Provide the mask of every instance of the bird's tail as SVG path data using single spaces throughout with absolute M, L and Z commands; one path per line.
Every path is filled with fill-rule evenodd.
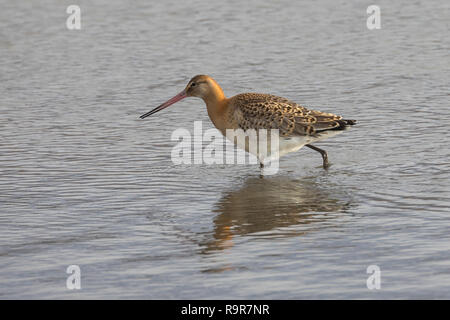
M 354 125 L 356 124 L 356 120 L 341 120 L 346 123 L 344 124 L 346 125 Z
M 336 130 L 347 130 L 349 126 L 352 126 L 356 124 L 356 120 L 351 120 L 341 119 L 343 120 L 338 120 L 339 126 L 333 129 Z
M 336 121 L 338 125 L 333 128 L 325 129 L 324 131 L 328 130 L 335 131 L 346 130 L 350 127 L 348 126 L 352 126 L 356 124 L 356 120 L 350 120 L 342 119 L 340 120 L 335 120 L 335 123 Z

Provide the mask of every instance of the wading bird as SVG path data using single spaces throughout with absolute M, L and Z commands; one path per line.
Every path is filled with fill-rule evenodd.
M 245 131 L 251 129 L 257 130 L 264 129 L 279 129 L 279 150 L 276 157 L 296 151 L 305 146 L 322 154 L 323 166 L 326 170 L 329 166 L 327 152 L 311 144 L 330 137 L 344 131 L 357 122 L 353 120 L 347 120 L 337 115 L 308 109 L 284 98 L 268 94 L 248 93 L 239 94 L 230 98 L 226 98 L 222 89 L 214 79 L 206 75 L 197 75 L 191 79 L 183 91 L 154 109 L 140 116 L 143 119 L 187 97 L 197 97 L 203 99 L 206 104 L 208 114 L 215 127 L 225 135 L 228 129 L 241 129 Z M 266 159 L 260 154 L 255 154 L 260 161 L 261 168 L 263 167 Z

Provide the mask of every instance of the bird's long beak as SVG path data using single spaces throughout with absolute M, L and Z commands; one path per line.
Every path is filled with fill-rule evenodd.
M 178 94 L 159 106 L 148 112 L 140 116 L 141 119 L 143 119 L 163 109 L 168 107 L 173 104 L 187 97 L 186 91 L 184 90 Z

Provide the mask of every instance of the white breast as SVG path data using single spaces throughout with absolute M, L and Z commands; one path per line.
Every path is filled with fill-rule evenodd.
M 329 131 L 322 133 L 318 136 L 314 137 L 310 136 L 302 136 L 280 137 L 278 139 L 278 146 L 268 143 L 269 150 L 261 152 L 260 148 L 257 150 L 249 148 L 249 143 L 254 146 L 258 146 L 258 139 L 256 135 L 251 135 L 250 137 L 242 132 L 234 131 L 234 133 L 237 138 L 237 146 L 256 156 L 261 163 L 269 162 L 289 153 L 297 151 L 307 144 L 311 144 L 317 141 L 333 136 L 342 132 L 343 131 Z M 234 139 L 229 139 L 233 142 L 234 142 Z
M 307 136 L 297 136 L 293 137 L 280 137 L 279 140 L 279 147 L 280 153 L 279 155 L 280 157 L 288 153 L 297 151 L 305 145 L 311 143 L 315 140 L 315 138 Z

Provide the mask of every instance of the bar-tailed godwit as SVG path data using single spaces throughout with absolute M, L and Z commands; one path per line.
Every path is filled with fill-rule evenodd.
M 239 94 L 227 99 L 222 89 L 214 79 L 206 75 L 197 75 L 190 80 L 184 90 L 164 103 L 150 111 L 140 116 L 141 120 L 187 97 L 197 97 L 203 99 L 206 104 L 208 114 L 215 127 L 225 135 L 228 129 L 241 129 L 245 131 L 251 129 L 257 130 L 262 129 L 279 129 L 279 151 L 276 155 L 280 157 L 285 154 L 296 151 L 305 146 L 317 151 L 322 155 L 324 169 L 328 168 L 329 164 L 326 151 L 311 144 L 345 131 L 350 126 L 355 124 L 356 120 L 347 120 L 337 115 L 308 109 L 284 98 L 269 94 L 247 93 Z M 265 160 L 259 154 L 255 154 L 258 158 L 262 167 Z

